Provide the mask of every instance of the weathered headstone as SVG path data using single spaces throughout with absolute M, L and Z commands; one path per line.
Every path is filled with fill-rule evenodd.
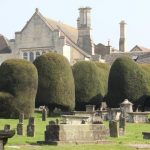
M 10 131 L 10 125 L 9 124 L 5 124 L 4 129 L 5 133 L 6 132 Z
M 47 112 L 46 108 L 43 108 L 42 113 L 42 121 L 46 121 L 47 116 Z
M 34 120 L 35 121 L 34 117 L 30 117 L 29 119 L 29 123 L 27 127 L 27 136 L 30 137 L 34 137 L 35 135 L 35 126 L 34 122 L 35 124 Z
M 19 123 L 23 123 L 24 121 L 24 114 L 22 112 L 19 116 Z
M 58 125 L 59 124 L 59 120 L 57 118 L 56 120 L 56 124 Z
M 118 129 L 118 125 L 117 121 L 112 120 L 110 121 L 109 122 L 109 127 L 110 133 L 110 137 L 118 137 L 119 136 Z
M 24 114 L 23 113 L 19 115 L 19 123 L 17 125 L 17 135 L 23 135 L 23 126 L 24 118 Z
M 120 116 L 119 125 L 119 135 L 122 135 L 120 136 L 125 135 L 125 130 L 126 122 L 126 118 L 122 116 Z

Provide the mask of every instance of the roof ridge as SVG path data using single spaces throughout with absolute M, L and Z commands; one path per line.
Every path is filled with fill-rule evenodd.
M 43 16 L 46 20 L 52 21 L 58 24 L 59 25 L 64 25 L 70 28 L 77 30 L 78 29 L 72 26 L 67 24 L 60 21 L 55 20 L 47 17 Z

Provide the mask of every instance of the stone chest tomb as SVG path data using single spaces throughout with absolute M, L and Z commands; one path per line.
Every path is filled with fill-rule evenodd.
M 51 143 L 56 142 L 56 143 L 60 142 L 65 143 L 91 143 L 96 142 L 103 140 L 107 138 L 109 134 L 108 130 L 102 122 L 100 116 L 95 116 L 95 114 L 93 113 L 93 109 L 91 109 L 92 111 L 88 111 L 83 113 L 81 112 L 74 112 L 74 114 L 72 115 L 62 115 L 62 123 L 58 124 L 54 122 L 50 121 L 49 123 L 50 124 L 46 126 L 45 137 L 45 143 Z

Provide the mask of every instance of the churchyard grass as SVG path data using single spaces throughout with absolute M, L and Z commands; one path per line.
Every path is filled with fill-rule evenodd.
M 37 113 L 35 115 L 35 137 L 27 137 L 26 134 L 26 128 L 29 120 L 25 119 L 24 124 L 24 136 L 15 135 L 14 137 L 8 140 L 8 144 L 5 146 L 5 150 L 15 150 L 19 149 L 24 150 L 35 150 L 33 149 L 42 150 L 50 150 L 48 149 L 55 150 L 102 150 L 127 150 L 125 149 L 132 150 L 136 150 L 136 148 L 130 147 L 129 144 L 136 144 L 134 143 L 141 144 L 150 144 L 150 140 L 143 140 L 142 133 L 144 131 L 150 131 L 149 126 L 150 128 L 150 124 L 143 124 L 145 123 L 137 124 L 127 123 L 126 130 L 126 135 L 118 138 L 110 138 L 109 136 L 108 141 L 110 141 L 106 144 L 90 144 L 86 145 L 78 144 L 70 144 L 52 145 L 39 145 L 38 146 L 37 141 L 44 141 L 44 133 L 46 126 L 50 120 L 56 120 L 56 117 L 51 117 L 46 120 L 48 121 L 41 121 L 41 114 Z M 12 129 L 16 129 L 17 123 L 18 123 L 18 119 L 0 119 L 0 129 L 4 129 L 3 128 L 5 124 L 10 124 Z M 108 128 L 108 122 L 105 122 L 105 123 Z

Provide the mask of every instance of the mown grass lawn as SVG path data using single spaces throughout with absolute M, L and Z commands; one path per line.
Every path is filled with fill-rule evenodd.
M 150 140 L 144 140 L 142 136 L 142 131 L 150 131 L 150 124 L 137 124 L 127 123 L 126 128 L 126 135 L 118 138 L 108 138 L 108 141 L 111 141 L 107 144 L 91 144 L 85 145 L 81 144 L 77 145 L 73 144 L 66 144 L 54 146 L 55 145 L 39 145 L 38 146 L 37 141 L 44 141 L 44 133 L 46 126 L 50 120 L 56 120 L 56 117 L 51 117 L 46 120 L 48 121 L 41 121 L 41 114 L 35 114 L 35 128 L 36 130 L 35 137 L 27 137 L 26 134 L 26 129 L 28 122 L 28 120 L 25 120 L 24 123 L 24 136 L 21 136 L 15 135 L 13 138 L 9 139 L 8 143 L 5 147 L 5 150 L 18 150 L 16 149 L 25 150 L 35 150 L 33 149 L 42 150 L 136 150 L 136 148 L 130 147 L 129 144 L 150 144 Z M 0 129 L 4 129 L 3 128 L 5 124 L 10 124 L 12 129 L 16 129 L 17 123 L 18 123 L 18 119 L 0 119 Z M 108 122 L 105 122 L 105 123 L 108 128 Z

